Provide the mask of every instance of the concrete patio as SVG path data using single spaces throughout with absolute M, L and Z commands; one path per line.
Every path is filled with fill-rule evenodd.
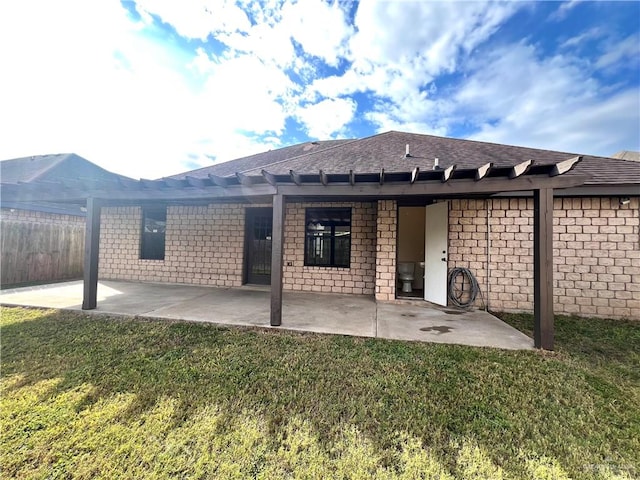
M 376 303 L 372 297 L 364 296 L 306 293 L 285 291 L 283 299 L 283 318 L 281 327 L 269 327 L 269 309 L 270 295 L 268 287 L 217 288 L 181 285 L 138 283 L 119 281 L 100 281 L 98 287 L 98 307 L 86 313 L 139 316 L 233 325 L 284 329 L 301 331 L 393 339 L 491 347 L 507 349 L 533 349 L 533 340 L 487 312 L 477 311 L 467 312 L 449 308 L 439 308 L 425 302 L 401 303 Z M 68 282 L 0 291 L 0 304 L 11 305 L 81 310 L 83 281 Z

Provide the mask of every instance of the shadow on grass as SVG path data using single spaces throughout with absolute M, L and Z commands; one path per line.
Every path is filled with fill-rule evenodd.
M 640 381 L 640 323 L 627 320 L 621 320 L 590 318 L 562 315 L 555 315 L 555 348 L 557 352 L 588 363 L 593 366 L 619 369 L 635 381 Z M 529 336 L 533 336 L 533 315 L 523 313 L 492 313 L 501 319 Z
M 416 439 L 435 456 L 446 472 L 461 475 L 460 444 L 472 439 L 489 458 L 489 463 L 512 477 L 529 477 L 525 457 L 553 459 L 569 476 L 600 478 L 601 467 L 630 472 L 639 470 L 636 454 L 639 444 L 637 376 L 627 376 L 638 360 L 622 337 L 637 338 L 637 331 L 610 334 L 600 325 L 567 327 L 566 337 L 559 321 L 558 342 L 565 354 L 558 356 L 457 346 L 219 327 L 213 325 L 122 319 L 38 310 L 4 309 L 2 333 L 2 377 L 17 379 L 6 387 L 6 392 L 57 379 L 54 385 L 40 392 L 39 403 L 74 391 L 75 412 L 86 412 L 105 399 L 119 397 L 128 399 L 113 421 L 139 423 L 168 398 L 173 406 L 163 421 L 166 428 L 179 428 L 211 407 L 217 408 L 215 430 L 227 433 L 237 427 L 238 417 L 264 418 L 270 450 L 277 451 L 292 433 L 292 425 L 306 424 L 330 457 L 334 445 L 344 439 L 344 426 L 352 426 L 370 441 L 380 463 L 392 470 L 399 468 L 403 434 Z M 614 351 L 618 369 L 591 369 L 588 362 L 577 365 L 575 361 L 601 355 L 605 358 Z M 601 342 L 580 336 L 601 337 Z

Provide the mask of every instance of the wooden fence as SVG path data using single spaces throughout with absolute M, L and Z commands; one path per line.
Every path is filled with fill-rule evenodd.
M 0 280 L 2 287 L 24 283 L 54 281 L 78 278 L 82 277 L 83 271 L 84 239 L 84 228 L 83 224 L 57 223 L 36 223 L 2 218 L 0 225 L 1 249 Z

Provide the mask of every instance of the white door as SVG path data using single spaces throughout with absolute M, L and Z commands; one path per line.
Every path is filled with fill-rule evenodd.
M 445 306 L 447 305 L 447 284 L 448 218 L 449 203 L 445 201 L 426 206 L 425 241 L 425 267 L 424 296 L 425 300 L 434 303 Z

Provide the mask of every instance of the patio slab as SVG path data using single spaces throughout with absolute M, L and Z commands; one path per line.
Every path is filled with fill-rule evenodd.
M 283 295 L 283 318 L 281 327 L 269 327 L 270 296 L 268 287 L 221 288 L 168 284 L 155 284 L 118 281 L 100 281 L 98 287 L 98 308 L 86 313 L 129 315 L 234 325 L 285 329 L 301 331 L 406 340 L 494 347 L 508 349 L 533 349 L 533 340 L 485 311 L 463 312 L 435 307 L 425 302 L 409 304 L 379 304 L 370 296 L 326 294 L 285 291 Z M 81 310 L 83 281 L 76 281 L 0 291 L 1 304 L 76 310 Z
M 421 305 L 409 304 L 377 304 L 377 336 L 390 339 L 409 340 L 486 347 L 493 347 L 507 349 L 533 349 L 533 340 L 518 330 L 514 328 L 487 312 L 481 310 L 467 311 L 451 308 L 441 308 L 425 303 Z

